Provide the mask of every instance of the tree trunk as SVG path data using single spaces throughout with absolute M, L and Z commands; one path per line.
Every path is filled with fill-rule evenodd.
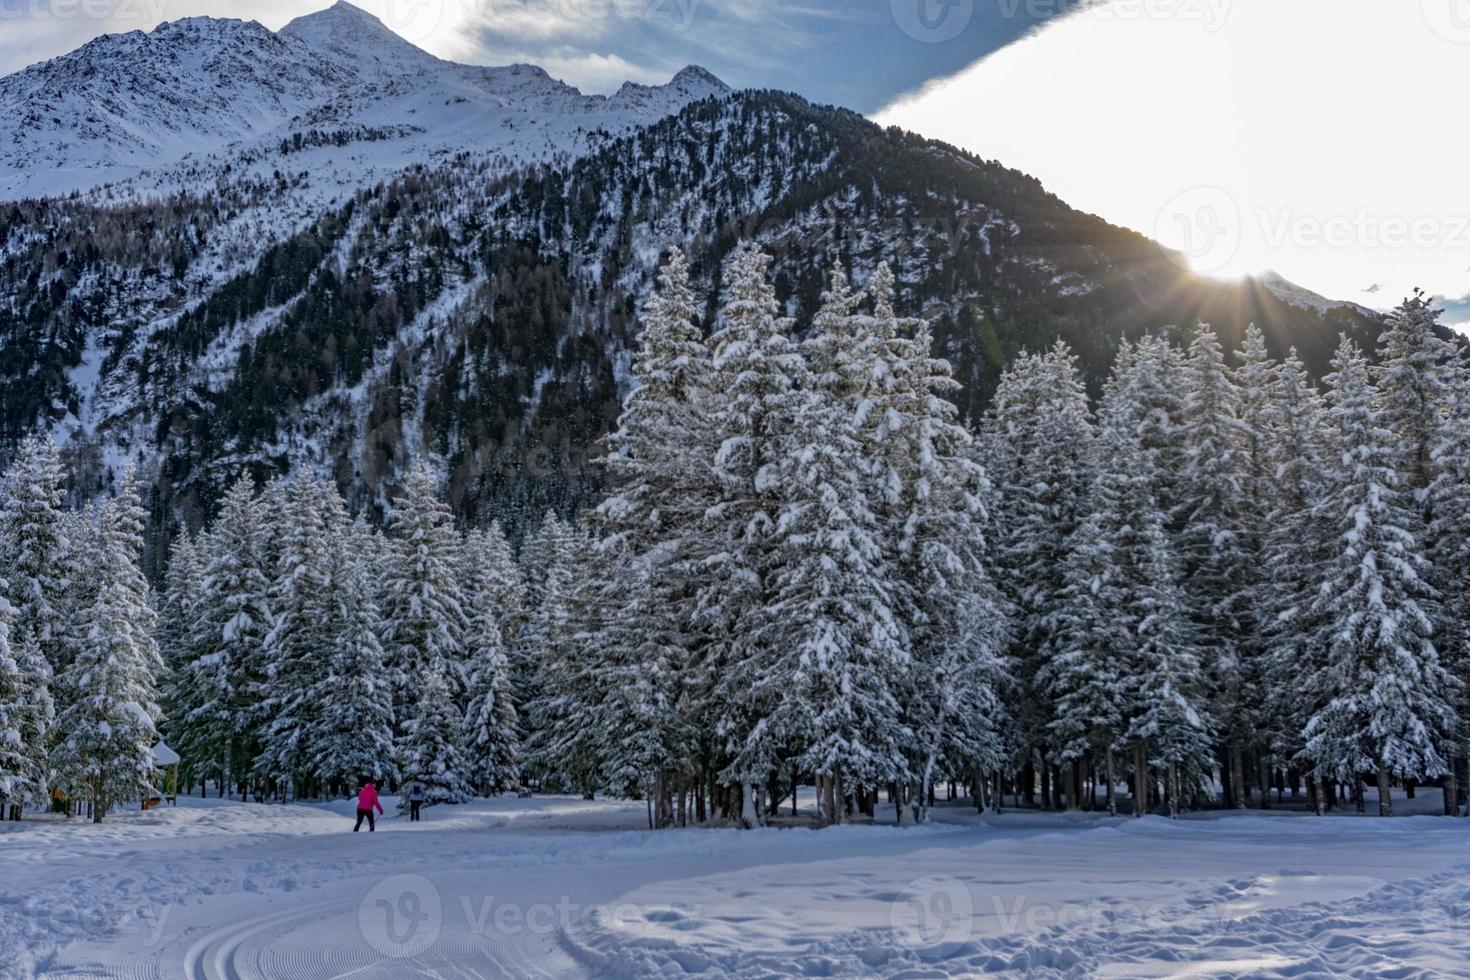
M 758 794 L 760 789 L 757 783 L 749 781 L 743 785 L 741 819 L 742 825 L 749 830 L 761 826 L 761 818 L 758 806 Z
M 1113 749 L 1110 745 L 1106 751 L 1106 799 L 1109 816 L 1117 816 L 1115 780 L 1115 766 Z
M 1248 803 L 1244 774 L 1243 761 L 1241 748 L 1238 742 L 1232 741 L 1229 748 L 1230 775 L 1232 790 L 1232 806 L 1237 809 L 1243 809 L 1247 807 Z
M 1392 802 L 1391 797 L 1390 774 L 1387 768 L 1380 766 L 1377 772 L 1377 784 L 1379 799 L 1379 816 L 1384 817 L 1392 816 Z
M 1167 794 L 1168 814 L 1171 819 L 1177 819 L 1180 808 L 1180 783 L 1177 762 L 1172 761 L 1168 764 L 1167 775 Z
M 1458 761 L 1452 754 L 1449 768 L 1443 779 L 1443 814 L 1452 816 L 1458 814 Z
M 1148 801 L 1147 748 L 1143 742 L 1138 742 L 1135 748 L 1134 775 L 1134 817 L 1142 817 L 1147 811 Z
M 1082 777 L 1080 760 L 1075 758 L 1070 762 L 1066 806 L 1069 811 L 1080 811 L 1082 800 L 1081 785 Z
M 1258 779 L 1261 796 L 1260 809 L 1268 811 L 1271 807 L 1270 793 L 1271 787 L 1271 768 L 1268 760 L 1263 752 L 1258 761 Z

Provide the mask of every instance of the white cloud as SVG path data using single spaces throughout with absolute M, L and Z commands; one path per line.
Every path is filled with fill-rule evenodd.
M 1393 305 L 1413 284 L 1453 296 L 1470 292 L 1470 199 L 1463 190 L 1470 138 L 1459 121 L 1464 92 L 1470 91 L 1470 23 L 1437 17 L 1441 6 L 1462 0 L 1108 0 L 1049 24 L 1009 47 L 886 107 L 877 118 L 956 144 L 1035 175 L 1067 202 L 1191 251 L 1205 270 L 1233 274 L 1271 268 L 1319 293 L 1372 305 Z

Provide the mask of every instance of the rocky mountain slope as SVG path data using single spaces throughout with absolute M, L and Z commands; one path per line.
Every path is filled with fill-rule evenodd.
M 391 159 L 363 135 L 233 143 L 207 159 L 193 158 L 75 198 L 0 203 L 0 438 L 9 444 L 34 427 L 49 427 L 65 440 L 79 495 L 103 490 L 124 465 L 139 465 L 153 488 L 157 542 L 206 513 L 235 474 L 307 466 L 334 476 L 358 508 L 379 512 L 409 458 L 426 452 L 443 461 L 454 505 L 465 518 L 524 526 L 549 505 L 571 511 L 601 491 L 595 444 L 616 418 L 638 314 L 663 248 L 687 248 L 700 283 L 715 296 L 721 258 L 742 238 L 757 238 L 772 252 L 780 296 L 801 323 L 815 310 L 827 266 L 838 261 L 859 279 L 882 259 L 895 266 L 904 311 L 927 316 L 965 387 L 958 400 L 969 416 L 981 411 L 1003 363 L 1018 351 L 1067 339 L 1099 380 L 1121 336 L 1212 322 L 1228 342 L 1256 321 L 1278 351 L 1293 345 L 1320 368 L 1344 329 L 1371 341 L 1377 320 L 1357 308 L 1283 303 L 1266 283 L 1223 283 L 1190 275 L 1154 242 L 1069 208 L 1030 178 L 996 163 L 779 92 L 733 92 L 695 68 L 660 89 L 629 85 L 608 99 L 583 96 L 531 68 L 464 69 L 383 38 L 384 71 L 363 60 L 359 78 L 298 133 L 396 125 L 393 105 L 429 105 L 423 93 L 479 90 L 482 110 L 498 98 L 517 125 L 539 118 L 543 129 L 511 150 L 456 149 L 449 128 L 380 140 L 419 149 Z M 273 35 L 331 52 L 338 18 L 363 16 L 342 4 Z M 317 152 L 354 176 L 328 181 L 324 164 L 296 161 Z M 597 120 L 619 120 L 578 143 L 561 138 Z M 420 152 L 438 132 L 445 152 Z

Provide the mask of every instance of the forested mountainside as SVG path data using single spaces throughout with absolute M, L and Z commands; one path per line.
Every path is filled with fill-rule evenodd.
M 334 477 L 354 507 L 378 513 L 411 457 L 426 452 L 445 461 L 454 509 L 473 522 L 500 518 L 513 533 L 549 508 L 572 512 L 601 490 L 597 443 L 616 418 L 639 310 L 662 249 L 686 248 L 696 281 L 717 296 L 720 260 L 742 239 L 756 239 L 771 253 L 779 297 L 803 326 L 816 307 L 827 262 L 836 259 L 857 277 L 887 259 L 898 277 L 900 312 L 925 316 L 964 387 L 956 397 L 969 418 L 984 405 L 1007 358 L 1064 338 L 1078 353 L 1091 383 L 1100 380 L 1120 337 L 1211 322 L 1227 347 L 1254 321 L 1275 354 L 1295 345 L 1309 366 L 1321 370 L 1344 330 L 1372 348 L 1379 324 L 1357 308 L 1309 309 L 1286 304 L 1260 282 L 1216 282 L 1187 273 L 1153 241 L 1069 208 L 1026 174 L 783 92 L 745 92 L 699 100 L 655 123 L 606 140 L 585 156 L 516 167 L 470 153 L 415 165 L 395 180 L 364 188 L 305 223 L 268 220 L 293 199 L 290 173 L 232 181 L 156 200 L 113 203 L 80 197 L 0 204 L 0 422 L 6 447 L 37 426 L 62 430 L 78 494 L 95 493 L 132 461 L 153 489 L 155 536 L 204 517 L 239 471 L 277 472 L 302 464 Z

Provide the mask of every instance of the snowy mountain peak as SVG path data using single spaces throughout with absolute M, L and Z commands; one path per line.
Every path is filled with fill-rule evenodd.
M 447 64 L 404 39 L 391 30 L 376 16 L 342 0 L 323 10 L 296 18 L 283 27 L 280 33 L 300 39 L 315 51 L 328 55 L 346 65 L 365 70 L 370 66 L 379 69 L 410 71 L 434 68 Z
M 731 91 L 729 86 L 711 72 L 701 66 L 691 64 L 682 69 L 673 77 L 671 84 L 687 86 L 703 86 L 723 92 Z
M 593 131 L 611 132 L 649 123 L 700 99 L 729 94 L 730 88 L 701 67 L 687 67 L 662 86 L 626 84 L 615 96 L 585 95 L 534 65 L 472 66 L 442 60 L 398 36 L 373 14 L 342 0 L 325 9 L 296 18 L 276 33 L 253 21 L 194 16 L 161 24 L 153 30 L 101 36 L 74 51 L 0 79 L 0 200 L 67 193 L 126 181 L 143 193 L 184 190 L 175 168 L 201 180 L 213 166 L 202 159 L 217 154 L 219 168 L 237 173 L 249 161 L 262 176 L 278 171 L 282 147 L 329 146 L 336 151 L 291 161 L 351 167 L 333 175 L 339 185 L 376 181 L 430 156 L 461 151 L 502 153 L 509 162 L 582 152 Z M 349 154 L 347 146 L 372 142 L 371 153 Z
M 626 81 L 608 101 L 611 107 L 641 108 L 647 110 L 658 108 L 670 111 L 688 103 L 711 97 L 721 97 L 733 91 L 723 81 L 702 67 L 691 65 L 679 71 L 667 84 L 652 86 Z

